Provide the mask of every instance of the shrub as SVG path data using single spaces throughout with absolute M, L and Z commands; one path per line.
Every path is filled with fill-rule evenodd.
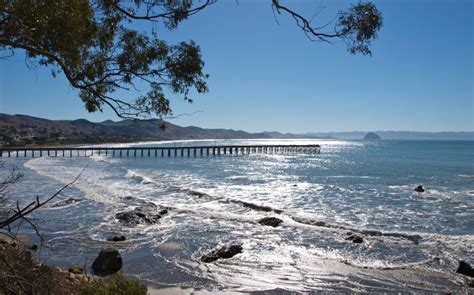
M 116 275 L 109 276 L 103 279 L 92 282 L 87 284 L 82 287 L 81 292 L 82 295 L 147 295 L 147 287 L 136 280 L 127 279 L 123 275 L 119 274 L 114 274 Z

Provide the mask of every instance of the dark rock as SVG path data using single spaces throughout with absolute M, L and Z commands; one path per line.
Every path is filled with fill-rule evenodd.
M 122 223 L 123 223 L 131 225 L 135 225 L 140 223 L 140 219 L 138 215 L 137 215 L 135 211 L 129 211 L 125 212 L 120 212 L 115 215 L 116 219 L 117 219 Z
M 201 261 L 207 263 L 215 261 L 222 258 L 227 259 L 232 257 L 242 252 L 243 249 L 242 246 L 237 244 L 237 245 L 224 246 L 209 253 L 204 255 L 201 257 Z
M 191 190 L 186 190 L 187 192 L 188 193 L 193 196 L 197 196 L 199 198 L 205 197 L 209 197 L 209 195 L 205 193 L 197 191 Z
M 472 287 L 470 288 L 474 288 L 474 280 L 469 280 L 471 281 L 467 282 L 467 286 Z
M 357 235 L 351 234 L 344 240 L 352 241 L 354 243 L 363 243 L 363 238 Z
M 258 211 L 271 212 L 272 210 L 272 208 L 271 207 L 258 205 L 255 204 L 242 201 L 239 202 L 245 207 L 254 210 Z
M 373 132 L 368 132 L 364 137 L 365 140 L 379 140 L 382 138 L 379 135 Z
M 94 261 L 92 265 L 92 268 L 95 273 L 100 276 L 104 276 L 112 274 L 118 272 L 122 267 L 122 259 L 119 253 L 116 249 L 110 248 L 105 249 L 101 250 L 98 256 Z
M 425 191 L 423 187 L 421 186 L 423 185 L 419 185 L 413 190 L 416 192 L 420 192 L 421 193 Z
M 293 217 L 292 219 L 297 222 L 304 224 L 316 226 L 324 226 L 327 224 L 323 221 L 315 220 L 306 218 L 298 217 Z
M 325 222 L 321 221 L 314 221 L 313 220 L 312 225 L 317 226 L 325 226 L 326 224 Z
M 83 274 L 84 270 L 83 267 L 79 266 L 74 266 L 69 268 L 68 267 L 68 271 L 71 273 L 76 274 Z
M 63 207 L 72 204 L 82 201 L 82 199 L 72 198 L 68 198 L 68 199 L 54 203 L 54 204 L 50 206 L 54 208 L 61 207 Z
M 278 218 L 272 217 L 266 217 L 259 220 L 258 223 L 262 225 L 276 227 L 280 225 L 280 224 L 284 221 Z
M 115 236 L 111 238 L 106 239 L 109 241 L 117 242 L 124 241 L 126 240 L 126 237 L 122 235 L 123 236 Z
M 456 271 L 457 273 L 465 275 L 470 277 L 474 277 L 474 270 L 469 264 L 464 261 L 461 260 L 459 263 L 458 269 Z
M 146 212 L 141 208 L 135 208 L 135 210 L 117 213 L 115 217 L 122 223 L 126 225 L 133 226 L 140 224 L 153 224 L 157 222 L 162 216 L 169 212 L 165 209 L 158 212 Z
M 29 246 L 28 249 L 34 251 L 38 250 L 39 249 L 38 245 L 34 244 L 33 244 Z

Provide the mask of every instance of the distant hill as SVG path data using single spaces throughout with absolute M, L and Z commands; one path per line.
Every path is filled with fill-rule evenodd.
M 129 121 L 120 121 L 116 122 L 109 120 L 102 122 L 96 123 L 83 119 L 75 120 L 71 121 L 67 120 L 50 120 L 23 115 L 16 115 L 0 114 L 0 145 L 7 146 L 40 145 L 65 144 L 92 143 L 125 142 L 183 139 L 241 139 L 264 138 L 272 138 L 268 135 L 263 133 L 250 133 L 238 130 L 220 129 L 205 129 L 193 126 L 187 127 L 182 127 L 157 119 Z M 163 123 L 165 127 L 163 130 Z
M 24 115 L 9 115 L 0 113 L 0 146 L 49 145 L 60 144 L 105 143 L 190 139 L 266 139 L 275 138 L 280 139 L 311 138 L 358 139 L 363 139 L 367 132 L 360 131 L 352 132 L 310 133 L 301 134 L 283 133 L 272 131 L 257 133 L 251 133 L 239 130 L 223 129 L 206 129 L 193 126 L 183 127 L 157 119 L 129 121 L 107 121 L 95 123 L 84 119 L 72 120 L 50 120 Z M 374 133 L 384 139 L 461 139 L 474 140 L 474 132 L 439 132 L 433 133 L 427 132 L 391 131 L 374 131 Z M 162 129 L 163 124 L 167 127 Z

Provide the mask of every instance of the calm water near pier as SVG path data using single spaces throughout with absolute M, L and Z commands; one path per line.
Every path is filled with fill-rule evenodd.
M 456 289 L 462 279 L 453 273 L 461 259 L 474 265 L 474 141 L 429 141 L 255 140 L 229 140 L 225 141 L 196 141 L 138 144 L 138 146 L 215 144 L 302 143 L 321 143 L 321 154 L 293 154 L 175 158 L 114 158 L 101 156 L 70 158 L 3 159 L 7 165 L 17 165 L 26 175 L 11 191 L 24 202 L 37 196 L 46 197 L 84 171 L 72 188 L 64 193 L 63 200 L 72 197 L 83 200 L 64 207 L 42 209 L 34 215 L 41 226 L 46 245 L 40 255 L 50 263 L 62 266 L 90 264 L 102 247 L 111 246 L 119 248 L 124 258 L 124 272 L 155 286 L 175 286 L 242 291 L 282 290 L 306 292 L 319 290 L 334 291 L 444 291 Z M 115 219 L 116 213 L 137 208 L 168 207 L 170 212 L 155 225 L 124 226 Z M 242 243 L 243 252 L 230 259 L 207 264 L 200 262 L 200 255 L 228 243 Z M 267 215 L 283 219 L 283 225 L 275 228 L 259 225 L 257 221 Z M 260 211 L 244 206 L 239 201 L 273 208 L 282 213 Z M 129 239 L 121 243 L 105 242 L 106 238 L 116 234 L 124 235 Z M 346 240 L 348 232 L 360 235 L 365 242 L 356 244 Z M 421 183 L 427 192 L 417 194 L 412 188 Z

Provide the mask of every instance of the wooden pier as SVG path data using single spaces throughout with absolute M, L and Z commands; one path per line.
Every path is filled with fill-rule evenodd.
M 222 156 L 260 154 L 279 154 L 302 153 L 309 154 L 320 153 L 320 145 L 313 144 L 311 145 L 233 145 L 193 146 L 171 147 L 164 146 L 152 147 L 55 147 L 33 148 L 14 148 L 0 147 L 0 157 L 18 158 L 53 157 L 87 157 L 95 155 L 115 157 L 187 157 Z

